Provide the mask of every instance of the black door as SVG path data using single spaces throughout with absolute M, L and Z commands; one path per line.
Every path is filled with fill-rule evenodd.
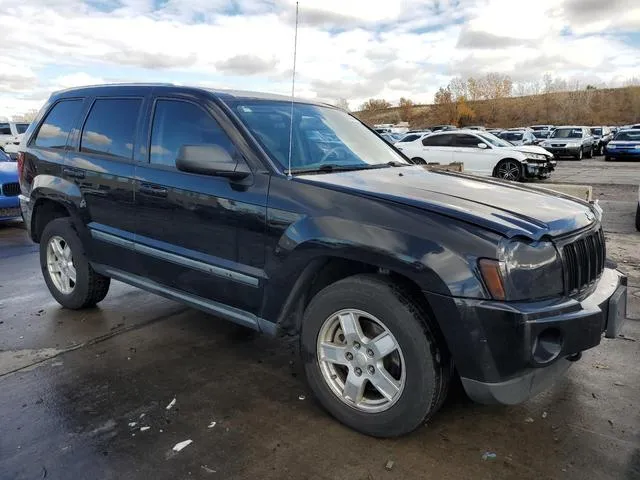
M 152 108 L 148 160 L 136 164 L 136 204 L 138 208 L 136 235 L 136 245 L 144 277 L 164 286 L 223 306 L 227 306 L 257 315 L 261 306 L 264 277 L 264 237 L 268 175 L 254 172 L 250 177 L 237 182 L 227 178 L 181 172 L 176 169 L 175 162 L 179 148 L 183 145 L 217 145 L 242 161 L 239 151 L 216 119 L 222 115 L 211 101 L 194 102 L 189 95 L 182 98 L 156 98 Z
M 87 224 L 91 235 L 90 257 L 93 262 L 126 271 L 135 272 L 134 232 L 136 216 L 133 191 L 134 175 L 133 156 L 136 142 L 137 126 L 140 120 L 145 97 L 137 96 L 123 97 L 96 98 L 92 100 L 80 130 L 73 141 L 73 149 L 68 155 L 63 172 L 64 177 L 78 184 L 82 193 Z

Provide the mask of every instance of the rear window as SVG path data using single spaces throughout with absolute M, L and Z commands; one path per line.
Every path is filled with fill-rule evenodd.
M 81 139 L 80 151 L 83 152 L 127 159 L 132 159 L 133 145 L 139 113 L 142 103 L 142 99 L 136 98 L 111 98 L 109 99 L 97 99 L 93 105 L 84 126 Z
M 454 135 L 448 134 L 442 134 L 440 135 L 431 135 L 425 138 L 424 138 L 422 142 L 424 146 L 453 146 Z
M 69 134 L 71 130 L 76 124 L 82 108 L 83 101 L 79 99 L 65 100 L 56 103 L 49 112 L 39 129 L 34 142 L 35 147 L 48 148 L 57 148 L 64 149 L 66 145 Z

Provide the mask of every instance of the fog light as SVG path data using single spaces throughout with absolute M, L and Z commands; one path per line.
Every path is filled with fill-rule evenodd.
M 539 364 L 547 364 L 555 360 L 561 352 L 563 341 L 562 334 L 558 329 L 552 328 L 548 328 L 541 332 L 537 337 L 533 346 L 532 353 L 534 361 Z

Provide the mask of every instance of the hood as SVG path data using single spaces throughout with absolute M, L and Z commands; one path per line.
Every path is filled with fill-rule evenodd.
M 550 152 L 539 146 L 531 145 L 523 145 L 515 147 L 503 147 L 508 148 L 524 153 L 533 153 L 540 154 L 544 155 L 548 157 L 554 157 Z
M 557 236 L 586 227 L 595 221 L 595 215 L 588 203 L 547 190 L 508 184 L 497 180 L 485 179 L 450 172 L 428 171 L 421 167 L 386 168 L 301 176 L 294 177 L 296 181 L 302 181 L 339 190 L 352 192 L 418 208 L 452 217 L 487 228 L 507 237 L 523 236 L 536 241 L 546 235 Z
M 17 166 L 17 162 L 6 162 L 0 161 L 0 183 L 17 182 L 18 180 Z

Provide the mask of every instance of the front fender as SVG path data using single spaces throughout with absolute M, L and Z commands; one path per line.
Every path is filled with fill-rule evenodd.
M 422 290 L 443 295 L 479 298 L 486 298 L 486 292 L 477 275 L 476 266 L 478 257 L 465 255 L 466 249 L 456 247 L 465 242 L 469 243 L 469 232 L 452 223 L 448 229 L 439 228 L 427 236 L 400 231 L 378 225 L 364 224 L 344 218 L 326 216 L 315 218 L 305 217 L 291 224 L 280 237 L 271 256 L 267 257 L 266 270 L 269 280 L 265 290 L 265 318 L 271 320 L 282 305 L 282 300 L 287 299 L 285 306 L 291 303 L 290 297 L 300 287 L 295 284 L 298 278 L 313 282 L 313 275 L 307 275 L 307 265 L 322 265 L 318 260 L 324 258 L 337 258 L 359 262 L 402 275 L 417 284 Z M 494 245 L 487 242 L 488 250 L 495 251 Z M 423 217 L 423 228 L 431 222 Z

